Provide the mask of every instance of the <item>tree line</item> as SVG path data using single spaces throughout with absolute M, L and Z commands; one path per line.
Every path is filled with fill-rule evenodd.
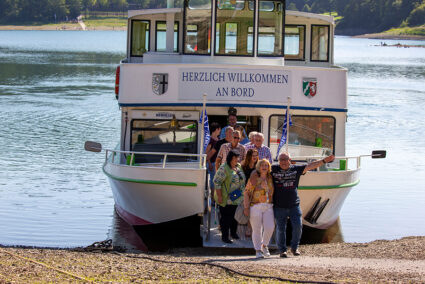
M 294 10 L 317 13 L 337 12 L 341 18 L 338 22 L 336 32 L 340 34 L 356 34 L 376 32 L 380 32 L 391 28 L 407 26 L 417 26 L 425 24 L 425 0 L 287 0 L 287 9 Z
M 337 33 L 344 34 L 357 34 L 383 31 L 394 27 L 405 26 L 417 26 L 425 24 L 425 0 L 286 0 L 286 7 L 290 10 L 294 10 L 317 13 L 322 13 L 335 12 L 341 17 L 337 25 Z M 130 1 L 124 0 L 0 0 L 0 23 L 21 22 L 52 22 L 75 19 L 80 15 L 92 11 L 119 11 L 124 12 L 130 9 L 151 8 L 152 5 L 166 7 L 167 0 L 134 0 Z M 174 0 L 176 6 L 181 6 L 182 0 Z

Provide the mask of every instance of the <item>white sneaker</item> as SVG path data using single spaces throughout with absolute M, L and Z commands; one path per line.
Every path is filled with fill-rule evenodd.
M 261 249 L 262 254 L 266 257 L 270 257 L 270 253 L 268 247 L 266 246 L 262 246 Z
M 264 258 L 264 256 L 262 252 L 260 251 L 256 251 L 256 257 L 257 259 Z

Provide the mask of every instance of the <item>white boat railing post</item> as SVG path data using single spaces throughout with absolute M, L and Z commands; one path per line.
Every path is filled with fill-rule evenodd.
M 134 152 L 131 153 L 130 166 L 134 165 L 133 164 L 134 154 Z
M 203 104 L 201 114 L 202 119 L 201 130 L 201 135 L 200 152 L 199 150 L 200 156 L 200 163 L 199 165 L 201 169 L 204 165 L 203 160 L 205 160 L 203 156 L 204 140 L 204 129 L 205 119 L 206 101 L 207 95 L 205 92 L 203 95 Z
M 169 155 L 165 154 L 164 153 L 163 163 L 162 167 L 165 168 L 166 167 L 166 163 L 167 157 Z

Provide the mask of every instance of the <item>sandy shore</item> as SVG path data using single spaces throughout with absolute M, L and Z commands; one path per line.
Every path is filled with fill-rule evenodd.
M 142 282 L 249 282 L 253 281 L 274 282 L 281 280 L 290 280 L 314 282 L 353 283 L 388 282 L 408 283 L 423 283 L 425 278 L 425 237 L 409 237 L 398 240 L 390 241 L 380 240 L 368 243 L 346 243 L 307 245 L 301 246 L 302 256 L 296 257 L 291 255 L 285 260 L 272 253 L 270 258 L 259 260 L 253 259 L 253 250 L 223 250 L 199 248 L 178 249 L 164 253 L 147 253 L 88 252 L 69 249 L 48 249 L 0 247 L 0 283 L 95 282 L 125 283 Z

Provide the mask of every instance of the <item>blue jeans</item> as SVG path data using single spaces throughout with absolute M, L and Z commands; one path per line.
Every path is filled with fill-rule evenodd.
M 286 240 L 286 236 L 287 218 L 289 217 L 292 227 L 292 231 L 291 248 L 295 250 L 298 248 L 300 242 L 302 231 L 302 213 L 299 205 L 291 208 L 280 208 L 274 207 L 274 215 L 276 223 L 276 231 L 277 245 L 280 253 L 287 251 Z

